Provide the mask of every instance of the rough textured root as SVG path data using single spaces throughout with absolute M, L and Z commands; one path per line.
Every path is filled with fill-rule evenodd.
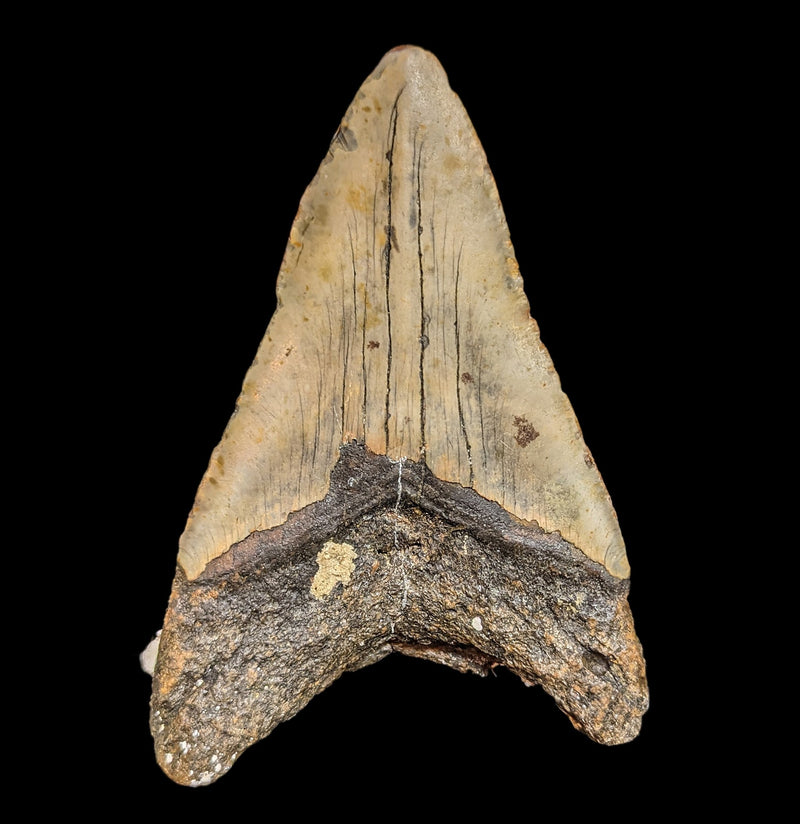
M 154 678 L 151 723 L 159 764 L 174 781 L 190 785 L 210 783 L 225 773 L 241 752 L 298 711 L 344 672 L 377 661 L 393 650 L 482 674 L 501 664 L 551 694 L 576 727 L 601 744 L 619 744 L 636 736 L 648 702 L 644 663 L 627 602 L 628 582 L 614 578 L 559 536 L 519 522 L 469 489 L 436 480 L 423 464 L 405 460 L 399 487 L 399 465 L 354 443 L 343 448 L 326 499 L 301 511 L 282 527 L 250 536 L 191 583 L 178 570 L 163 630 Z

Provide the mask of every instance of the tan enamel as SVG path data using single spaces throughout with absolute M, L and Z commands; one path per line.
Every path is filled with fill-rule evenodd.
M 235 412 L 203 478 L 180 545 L 179 562 L 189 579 L 197 578 L 207 563 L 253 532 L 282 524 L 290 513 L 325 497 L 340 445 L 354 439 L 395 460 L 425 461 L 438 478 L 470 487 L 519 518 L 556 531 L 619 579 L 630 573 L 614 509 L 529 310 L 496 187 L 475 131 L 434 55 L 409 46 L 389 52 L 359 90 L 317 174 L 302 198 L 278 279 L 278 305 L 245 382 Z

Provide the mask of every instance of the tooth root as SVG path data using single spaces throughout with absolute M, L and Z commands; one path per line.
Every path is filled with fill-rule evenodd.
M 388 53 L 357 94 L 299 208 L 278 280 L 278 303 L 225 434 L 212 456 L 181 539 L 178 564 L 154 670 L 151 722 L 159 764 L 180 784 L 207 784 L 227 772 L 241 752 L 295 713 L 343 672 L 378 660 L 393 650 L 481 673 L 501 664 L 548 691 L 577 727 L 599 743 L 622 743 L 637 735 L 648 701 L 644 662 L 627 603 L 629 568 L 614 509 L 530 312 L 497 192 L 477 136 L 435 57 L 410 46 Z

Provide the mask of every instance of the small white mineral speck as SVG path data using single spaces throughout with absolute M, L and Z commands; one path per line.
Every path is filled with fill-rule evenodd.
M 481 616 L 477 616 L 472 619 L 471 623 L 474 629 L 478 631 L 482 631 L 483 629 L 482 621 L 480 617 Z

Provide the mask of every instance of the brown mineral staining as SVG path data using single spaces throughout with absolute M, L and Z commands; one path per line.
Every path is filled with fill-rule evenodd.
M 474 381 L 473 376 L 468 372 L 464 372 L 461 377 L 462 382 L 465 383 L 473 383 Z
M 540 433 L 536 430 L 532 424 L 528 422 L 527 418 L 523 416 L 514 416 L 514 426 L 518 429 L 515 439 L 519 446 L 525 447 L 539 436 Z
M 368 343 L 368 348 L 372 350 L 379 348 L 380 344 L 378 341 L 370 340 Z

